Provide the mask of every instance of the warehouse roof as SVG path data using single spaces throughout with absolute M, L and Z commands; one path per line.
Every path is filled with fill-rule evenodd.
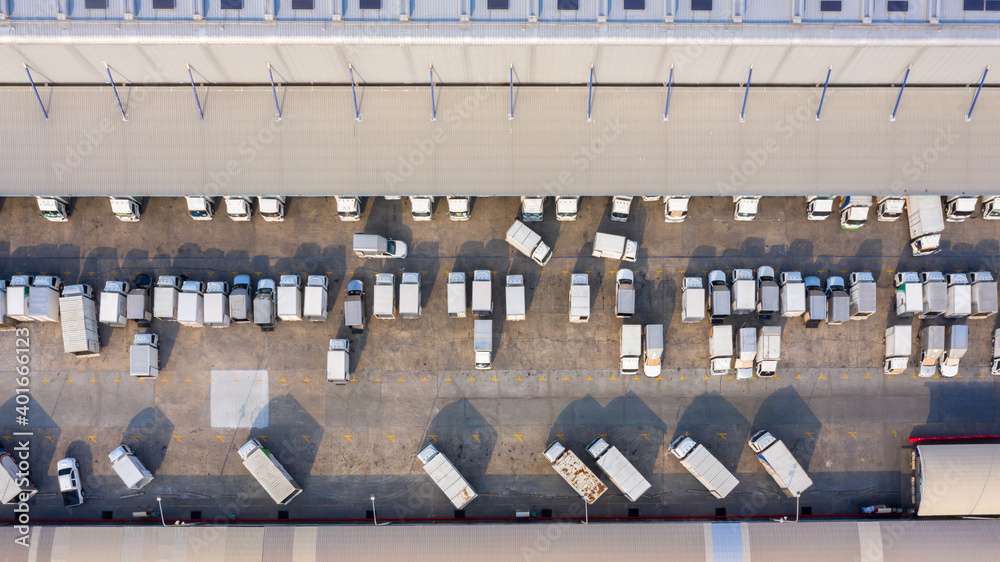
M 917 446 L 919 467 L 918 490 L 919 498 L 917 516 L 974 516 L 1000 515 L 1000 444 L 932 444 Z
M 1000 92 L 983 90 L 971 122 L 965 120 L 974 89 L 910 88 L 903 93 L 896 121 L 890 121 L 899 89 L 831 88 L 826 94 L 820 120 L 815 119 L 823 88 L 750 88 L 743 123 L 739 118 L 745 95 L 741 88 L 672 88 L 666 121 L 667 88 L 597 87 L 588 101 L 588 87 L 514 87 L 512 120 L 509 88 L 437 87 L 433 107 L 429 88 L 357 88 L 360 120 L 356 119 L 351 88 L 278 88 L 276 97 L 270 88 L 199 88 L 205 118 L 201 120 L 192 88 L 118 88 L 129 121 L 124 121 L 111 88 L 41 88 L 50 118 L 46 121 L 31 88 L 0 88 L 5 135 L 9 139 L 0 173 L 0 195 L 189 195 L 193 194 L 380 195 L 543 195 L 675 194 L 679 195 L 998 194 L 1000 170 Z M 283 117 L 277 121 L 276 99 Z

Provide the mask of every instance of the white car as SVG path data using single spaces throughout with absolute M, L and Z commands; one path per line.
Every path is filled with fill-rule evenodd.
M 81 505 L 85 494 L 82 489 L 79 471 L 79 463 L 72 457 L 61 459 L 57 464 L 57 470 L 59 487 L 63 497 L 65 507 L 73 507 Z

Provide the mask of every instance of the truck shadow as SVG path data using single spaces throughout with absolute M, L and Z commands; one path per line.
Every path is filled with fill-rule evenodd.
M 325 430 L 291 394 L 283 394 L 271 399 L 255 420 L 250 431 L 249 438 L 256 438 L 269 449 L 295 480 L 300 484 L 310 475 L 320 446 L 324 436 Z
M 492 458 L 498 435 L 493 426 L 467 398 L 461 398 L 440 409 L 431 420 L 420 448 L 428 442 L 433 443 L 437 449 L 447 457 L 475 490 L 482 493 L 480 487 L 485 484 L 488 465 Z
M 82 440 L 76 440 L 69 443 L 64 456 L 75 458 L 79 466 L 81 482 L 86 483 L 93 474 L 93 469 L 95 462 L 91 445 Z
M 795 388 L 789 386 L 777 390 L 762 401 L 756 412 L 751 428 L 750 434 L 762 430 L 767 430 L 778 439 L 782 440 L 806 471 L 810 470 L 810 464 L 815 445 L 821 438 L 822 424 Z
M 421 285 L 421 308 L 427 308 L 431 295 L 436 284 L 440 270 L 440 258 L 438 260 L 440 244 L 436 242 L 421 242 L 413 247 L 413 251 L 420 256 L 417 260 L 413 260 L 407 259 L 408 265 L 407 271 L 417 271 L 421 273 L 420 281 Z
M 922 425 L 915 425 L 911 431 L 910 437 L 935 437 L 965 435 L 994 434 L 1000 433 L 1000 424 L 997 420 L 997 402 L 986 398 L 994 395 L 994 382 L 966 381 L 962 379 L 932 379 L 923 383 L 930 393 L 927 421 Z
M 129 446 L 142 463 L 154 476 L 162 464 L 168 447 L 173 436 L 174 424 L 158 407 L 150 407 L 144 409 L 134 416 L 122 436 L 121 443 Z M 114 447 L 108 450 L 109 453 Z

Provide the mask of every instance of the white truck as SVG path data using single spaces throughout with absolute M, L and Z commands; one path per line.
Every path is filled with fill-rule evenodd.
M 804 281 L 806 296 L 806 310 L 804 316 L 805 328 L 815 328 L 827 319 L 828 306 L 826 294 L 823 291 L 819 278 L 815 276 L 807 276 Z
M 177 315 L 177 321 L 182 325 L 189 327 L 202 327 L 204 324 L 204 294 L 205 284 L 200 281 L 186 280 L 182 285 L 181 291 L 178 296 Z
M 806 196 L 807 206 L 807 219 L 812 221 L 825 220 L 832 214 L 835 197 L 831 196 Z
M 635 262 L 637 258 L 638 246 L 637 242 L 628 239 L 624 236 L 608 234 L 608 233 L 596 232 L 592 253 L 592 257 L 624 261 L 629 262 Z
M 449 459 L 432 444 L 428 444 L 416 455 L 422 464 L 424 470 L 447 497 L 454 507 L 459 510 L 464 509 L 471 501 L 475 499 L 478 495 L 463 476 L 459 473 Z
M 536 222 L 541 221 L 543 217 L 544 204 L 545 196 L 521 196 L 521 219 L 525 222 Z
M 373 316 L 377 319 L 389 320 L 395 318 L 395 275 L 392 273 L 377 273 L 375 277 L 375 281 L 373 289 Z
M 408 248 L 404 242 L 388 239 L 380 235 L 355 233 L 353 237 L 353 250 L 356 256 L 362 258 L 390 258 L 401 259 L 406 257 Z
M 138 222 L 140 219 L 140 203 L 138 198 L 130 196 L 120 197 L 109 196 L 112 212 L 119 221 L 126 222 Z
M 731 313 L 731 293 L 726 280 L 725 272 L 721 270 L 713 270 L 708 273 L 709 309 L 712 324 L 721 324 Z
M 60 493 L 62 494 L 65 507 L 75 507 L 80 505 L 84 502 L 85 493 L 82 488 L 82 484 L 79 472 L 79 464 L 75 458 L 69 457 L 60 460 L 57 464 L 57 474 Z
M 203 196 L 185 196 L 185 201 L 189 216 L 194 220 L 210 220 L 214 217 L 215 203 L 214 198 Z
M 42 217 L 50 221 L 57 222 L 67 222 L 69 213 L 69 202 L 68 198 L 57 196 L 36 196 L 36 203 Z
M 402 272 L 399 287 L 399 297 L 398 310 L 402 318 L 407 319 L 420 319 L 422 310 L 421 299 L 422 301 L 421 277 L 420 272 Z
M 252 315 L 252 288 L 250 276 L 241 274 L 235 276 L 232 289 L 229 296 L 230 314 L 232 322 L 250 322 Z
M 447 196 L 448 214 L 449 218 L 454 221 L 467 221 L 471 216 L 471 197 L 465 196 Z
M 679 223 L 684 221 L 688 215 L 690 196 L 663 196 L 664 208 L 664 220 L 668 223 Z
M 231 323 L 229 297 L 230 292 L 228 282 L 216 281 L 207 282 L 204 298 L 204 311 L 203 318 L 205 326 L 213 328 L 227 328 Z
M 59 299 L 64 285 L 61 279 L 55 276 L 41 275 L 35 276 L 29 291 L 28 308 L 29 319 L 34 321 L 59 322 Z
M 806 288 L 801 273 L 796 271 L 783 271 L 780 275 L 781 305 L 781 317 L 795 317 L 803 315 L 806 311 Z
M 710 372 L 711 375 L 728 375 L 732 369 L 734 334 L 732 325 L 715 325 L 710 328 L 709 342 Z
M 756 363 L 755 370 L 756 376 L 760 378 L 771 378 L 775 376 L 777 366 L 781 353 L 781 326 L 762 326 L 760 337 L 757 343 Z
M 858 229 L 865 225 L 868 219 L 869 210 L 873 203 L 873 196 L 841 196 L 840 217 L 841 228 L 851 230 Z
M 475 319 L 474 322 L 474 346 L 475 368 L 478 370 L 488 370 L 492 368 L 492 320 Z
M 571 277 L 571 281 L 569 295 L 569 321 L 572 323 L 588 323 L 591 312 L 590 305 L 590 287 L 588 274 L 584 273 L 574 273 Z
M 182 277 L 173 275 L 162 275 L 158 278 L 156 286 L 153 289 L 153 316 L 158 319 L 163 320 L 176 320 L 178 312 L 178 299 L 181 288 Z
M 275 329 L 276 315 L 274 294 L 276 287 L 273 279 L 259 279 L 257 285 L 257 289 L 253 301 L 253 323 L 259 327 L 262 332 L 270 332 Z
M 258 209 L 261 216 L 266 222 L 280 222 L 284 221 L 286 210 L 286 196 L 258 196 Z
M 82 284 L 65 286 L 62 296 L 59 300 L 62 334 L 65 352 L 80 357 L 93 357 L 100 355 L 100 346 L 98 331 L 97 307 L 94 298 L 94 291 L 90 285 Z
M 644 331 L 645 335 L 644 362 L 643 371 L 646 376 L 652 378 L 658 377 L 661 373 L 664 347 L 664 324 L 652 324 L 646 325 Z
M 314 322 L 322 322 L 326 321 L 328 313 L 329 278 L 325 275 L 309 275 L 303 291 L 303 317 L 308 320 Z
M 940 196 L 908 196 L 906 204 L 910 237 L 910 245 L 913 256 L 924 256 L 936 253 L 940 250 L 941 234 L 944 228 L 944 219 Z
M 364 286 L 361 280 L 354 279 L 348 282 L 344 304 L 345 326 L 351 328 L 354 333 L 358 333 L 364 330 L 365 304 Z
M 636 295 L 633 271 L 626 269 L 619 269 L 616 274 L 616 294 L 615 313 L 617 318 L 629 318 L 635 313 L 636 305 Z
M 251 220 L 253 211 L 253 203 L 251 198 L 247 196 L 232 196 L 228 195 L 224 197 L 224 202 L 228 216 L 234 221 L 241 222 L 247 222 Z
M 14 275 L 11 279 L 10 283 L 7 288 L 7 315 L 10 319 L 21 322 L 31 321 L 29 314 L 30 288 L 34 277 L 27 275 Z
M 754 434 L 747 443 L 765 469 L 788 497 L 799 497 L 814 483 L 802 467 L 783 443 L 768 432 L 763 430 Z
M 945 346 L 944 353 L 941 355 L 938 366 L 941 376 L 945 378 L 951 378 L 958 375 L 960 362 L 968 350 L 969 340 L 969 330 L 967 325 L 948 325 L 945 331 Z
M 904 373 L 908 367 L 908 363 L 912 350 L 912 326 L 907 324 L 889 326 L 885 331 L 885 345 L 884 374 L 889 375 L 896 375 Z
M 26 502 L 37 493 L 37 490 L 18 467 L 18 463 L 4 447 L 0 446 L 0 501 L 4 504 L 13 505 Z
M 840 325 L 850 320 L 850 296 L 843 278 L 839 276 L 830 276 L 827 278 L 826 291 L 825 291 L 828 301 L 827 325 Z
M 140 379 L 157 379 L 159 370 L 158 335 L 151 333 L 139 333 L 134 336 L 133 343 L 130 347 L 130 376 Z
M 492 299 L 492 274 L 490 270 L 475 270 L 473 274 L 472 291 L 472 313 L 476 316 L 482 318 L 491 316 L 493 306 Z
M 756 216 L 758 211 L 760 196 L 733 196 L 733 201 L 735 206 L 734 219 L 738 221 L 752 221 Z
M 8 331 L 14 329 L 16 326 L 16 321 L 8 317 L 7 312 L 7 298 L 6 281 L 0 279 L 0 331 Z
M 850 277 L 850 316 L 852 320 L 861 320 L 867 318 L 875 313 L 877 309 L 877 289 L 875 280 L 871 272 L 862 271 L 860 272 L 851 272 Z
M 949 222 L 963 222 L 974 215 L 979 197 L 977 196 L 948 196 L 946 199 L 946 220 Z
M 524 282 L 523 275 L 507 275 L 505 296 L 506 314 L 506 320 L 511 321 L 523 321 L 526 316 L 526 303 Z
M 584 500 L 588 504 L 592 504 L 607 490 L 607 486 L 570 450 L 557 440 L 548 445 L 542 455 L 548 460 L 556 471 Z
M 704 319 L 706 314 L 706 293 L 702 278 L 698 277 L 684 277 L 682 281 L 682 323 L 697 323 Z
M 580 196 L 555 196 L 556 217 L 558 221 L 575 221 L 578 215 Z
M 971 297 L 971 311 L 970 318 L 983 319 L 998 313 L 998 297 L 997 284 L 989 271 L 980 271 L 971 273 L 972 282 Z
M 345 384 L 349 382 L 350 378 L 350 370 L 349 366 L 350 360 L 350 342 L 346 339 L 330 339 L 327 356 L 327 381 L 337 384 Z
M 450 318 L 465 318 L 467 313 L 466 280 L 466 276 L 464 272 L 448 272 L 447 296 L 448 314 Z
M 335 196 L 338 217 L 341 221 L 350 222 L 361 221 L 362 201 L 360 197 L 356 196 Z
M 128 320 L 135 320 L 138 326 L 143 328 L 148 327 L 152 317 L 152 305 L 151 301 L 150 288 L 152 284 L 152 279 L 148 274 L 140 273 L 135 278 L 132 289 L 128 292 L 127 299 L 126 316 Z
M 540 236 L 520 221 L 516 219 L 507 232 L 505 238 L 508 243 L 520 252 L 534 261 L 539 265 L 544 267 L 550 259 L 552 254 L 551 248 L 542 241 Z
M 409 196 L 411 207 L 411 216 L 415 221 L 422 222 L 430 221 L 433 218 L 434 196 Z
M 942 272 L 936 271 L 920 272 L 922 287 L 922 310 L 919 317 L 923 319 L 939 317 L 947 311 L 947 297 L 948 291 L 946 278 Z
M 153 476 L 143 465 L 127 445 L 122 444 L 108 455 L 113 469 L 126 486 L 128 488 L 132 490 L 139 490 L 148 484 L 153 480 Z
M 756 328 L 752 327 L 742 327 L 737 331 L 734 344 L 735 350 L 735 360 L 734 364 L 737 380 L 751 380 L 753 373 L 754 365 L 757 355 L 757 335 Z
M 733 269 L 731 276 L 732 306 L 732 314 L 736 315 L 751 314 L 756 308 L 756 296 L 754 275 L 752 269 Z
M 639 371 L 640 361 L 642 353 L 642 325 L 623 325 L 620 330 L 620 373 L 623 375 L 637 375 Z
M 769 266 L 760 266 L 753 272 L 756 279 L 756 288 L 757 298 L 756 307 L 758 318 L 763 319 L 769 319 L 775 314 L 780 312 L 780 289 L 773 268 Z
M 993 195 L 995 196 L 982 196 L 982 214 L 984 219 L 989 220 L 996 220 L 1000 219 L 1000 196 Z
M 611 220 L 617 222 L 627 222 L 630 213 L 630 209 L 633 197 L 631 196 L 613 196 L 611 204 L 612 206 L 610 216 Z
M 277 504 L 288 505 L 302 490 L 268 449 L 264 448 L 257 439 L 252 438 L 237 450 L 245 467 Z
M 895 297 L 895 308 L 897 316 L 901 318 L 906 318 L 923 313 L 923 287 L 919 275 L 915 272 L 903 272 L 896 272 L 894 275 Z
M 724 499 L 739 483 L 738 479 L 702 445 L 697 443 L 690 437 L 686 435 L 682 435 L 671 443 L 668 449 L 679 461 L 682 466 L 686 469 L 717 499 Z
M 126 326 L 127 320 L 127 297 L 131 287 L 127 281 L 107 281 L 100 296 L 99 315 L 99 322 L 114 327 L 122 327 Z
M 303 305 L 301 279 L 299 275 L 293 274 L 285 274 L 280 276 L 277 290 L 277 315 L 280 320 L 285 321 L 301 321 L 303 316 Z
M 919 333 L 919 338 L 921 350 L 919 369 L 919 376 L 927 378 L 932 377 L 937 373 L 937 364 L 944 352 L 945 340 L 945 327 L 940 325 L 924 326 Z
M 652 485 L 644 478 L 634 466 L 616 447 L 611 446 L 603 437 L 599 437 L 588 445 L 586 449 L 598 466 L 630 502 L 637 502 Z
M 899 219 L 902 215 L 904 211 L 906 203 L 906 198 L 902 196 L 879 196 L 877 199 L 877 220 L 884 222 L 893 222 Z
M 947 307 L 944 316 L 950 319 L 968 317 L 972 311 L 972 289 L 967 275 L 963 273 L 951 273 L 946 276 L 948 285 L 947 296 Z
M 1000 376 L 1000 327 L 994 330 L 993 336 L 991 341 L 992 349 L 991 374 L 995 376 Z

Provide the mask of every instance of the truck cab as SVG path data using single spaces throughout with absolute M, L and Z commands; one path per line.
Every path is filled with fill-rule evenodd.
M 284 221 L 286 210 L 286 197 L 282 196 L 258 196 L 258 207 L 260 214 L 265 221 L 272 222 L 280 222 Z
M 761 196 L 733 196 L 733 200 L 735 205 L 734 219 L 738 221 L 751 221 L 756 217 L 758 210 L 759 203 Z
M 806 196 L 807 206 L 807 219 L 812 221 L 823 220 L 827 219 L 832 213 L 835 197 L 829 196 Z
M 616 274 L 616 297 L 615 312 L 617 318 L 630 318 L 635 312 L 635 302 L 636 304 L 635 292 L 634 275 L 632 271 L 627 269 L 620 269 Z
M 211 220 L 214 215 L 215 202 L 214 198 L 203 196 L 185 196 L 185 201 L 188 212 L 192 219 L 197 220 Z
M 138 198 L 130 196 L 124 197 L 117 197 L 111 196 L 110 199 L 111 210 L 117 219 L 123 222 L 138 222 L 140 219 L 140 203 Z
M 361 217 L 362 201 L 360 197 L 356 196 L 335 196 L 338 217 L 341 221 L 350 222 L 360 221 Z
M 677 223 L 682 222 L 687 218 L 690 200 L 690 196 L 664 196 L 664 221 L 670 223 Z
M 575 221 L 578 215 L 580 196 L 555 196 L 556 216 L 557 220 L 562 221 Z M 1000 217 L 1000 211 L 998 211 L 998 217 Z
M 612 199 L 612 207 L 610 217 L 612 221 L 619 222 L 627 222 L 633 197 L 631 196 L 614 196 Z
M 449 218 L 454 221 L 467 221 L 471 216 L 471 197 L 465 196 L 447 196 L 448 213 Z
M 543 217 L 543 213 L 545 196 L 521 196 L 521 220 L 525 222 L 536 222 L 541 221 Z
M 879 196 L 877 199 L 877 220 L 884 222 L 893 222 L 897 220 L 902 216 L 905 206 L 906 199 L 902 196 Z
M 413 220 L 422 222 L 432 220 L 433 214 L 434 196 L 408 196 L 411 204 L 411 215 Z
M 253 209 L 252 198 L 245 196 L 224 196 L 225 205 L 228 215 L 233 221 L 242 222 L 246 222 L 251 220 Z
M 873 201 L 873 196 L 847 196 L 841 198 L 840 214 L 841 228 L 852 230 L 860 228 L 867 222 L 869 211 Z
M 949 222 L 963 222 L 972 217 L 975 213 L 978 200 L 978 196 L 948 196 L 946 200 L 946 220 Z
M 57 222 L 67 222 L 69 214 L 68 212 L 69 202 L 68 198 L 56 196 L 36 196 L 36 202 L 41 216 L 50 221 Z
M 982 196 L 982 210 L 983 218 L 989 220 L 1000 220 L 1000 196 Z

